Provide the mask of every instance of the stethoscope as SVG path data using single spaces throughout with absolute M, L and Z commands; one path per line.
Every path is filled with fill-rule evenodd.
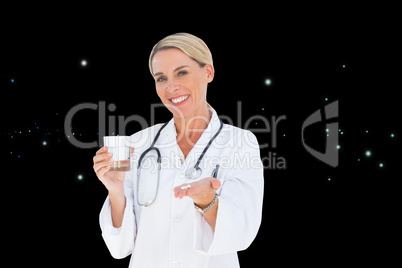
M 162 129 L 170 122 L 166 122 L 159 130 L 156 135 L 150 147 L 142 153 L 139 159 L 137 169 L 137 201 L 138 205 L 142 207 L 146 207 L 150 205 L 155 201 L 158 191 L 160 178 L 161 162 L 161 154 L 159 150 L 155 145 L 156 142 L 159 137 Z M 157 184 L 155 193 L 154 198 L 142 204 L 139 200 L 139 185 L 141 170 L 141 165 L 144 158 L 150 151 L 155 151 L 157 154 L 158 176 L 157 180 Z M 197 178 L 201 176 L 203 170 L 199 166 L 200 162 L 214 140 L 219 134 L 223 127 L 223 123 L 220 119 L 220 126 L 218 130 L 212 138 L 204 149 L 197 161 L 194 167 L 189 168 L 185 173 L 186 178 L 192 180 Z

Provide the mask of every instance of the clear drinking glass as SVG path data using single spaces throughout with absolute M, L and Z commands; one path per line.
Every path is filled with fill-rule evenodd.
M 107 146 L 108 152 L 113 154 L 112 159 L 114 161 L 110 168 L 110 171 L 130 171 L 131 167 L 130 154 L 131 150 L 130 141 L 130 136 L 104 136 L 104 146 Z

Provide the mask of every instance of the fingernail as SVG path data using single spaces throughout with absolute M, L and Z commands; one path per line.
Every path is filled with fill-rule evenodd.
M 108 153 L 107 156 L 112 156 L 113 154 L 112 153 Z

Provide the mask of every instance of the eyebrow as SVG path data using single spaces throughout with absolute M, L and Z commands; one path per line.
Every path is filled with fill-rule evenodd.
M 180 66 L 175 69 L 174 68 L 174 72 L 175 72 L 183 68 L 188 67 L 190 66 L 187 65 L 184 65 Z M 158 72 L 153 75 L 156 76 L 163 74 L 163 72 Z

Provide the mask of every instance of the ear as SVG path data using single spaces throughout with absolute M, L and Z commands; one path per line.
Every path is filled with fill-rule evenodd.
M 205 67 L 207 76 L 206 78 L 208 83 L 212 82 L 214 77 L 214 67 L 212 65 L 208 64 L 206 64 Z

